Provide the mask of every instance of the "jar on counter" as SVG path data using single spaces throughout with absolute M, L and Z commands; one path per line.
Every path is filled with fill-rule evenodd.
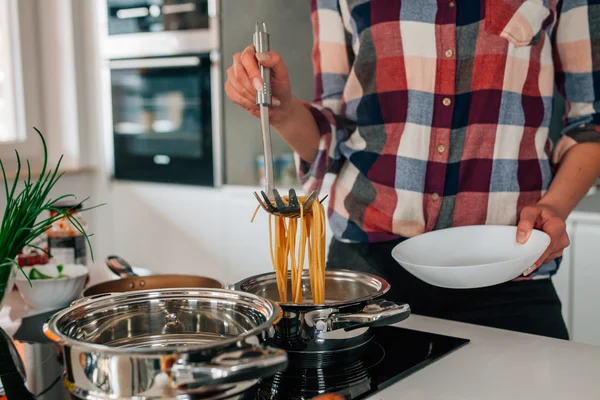
M 48 249 L 54 263 L 61 264 L 74 264 L 87 265 L 87 246 L 85 237 L 69 219 L 63 216 L 55 222 L 46 232 L 48 243 Z M 77 220 L 84 230 L 87 230 L 87 222 L 80 216 L 79 211 L 83 206 L 78 203 L 57 203 L 53 207 L 69 214 L 71 218 Z M 50 217 L 54 216 L 59 212 L 55 211 L 50 211 Z
M 39 265 L 47 264 L 49 262 L 48 251 L 47 238 L 45 234 L 39 235 L 39 237 L 32 241 L 31 245 L 24 247 L 21 251 L 17 257 L 17 262 L 20 267 Z

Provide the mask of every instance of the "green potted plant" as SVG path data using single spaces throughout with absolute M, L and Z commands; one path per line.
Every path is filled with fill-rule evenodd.
M 54 169 L 48 169 L 48 158 L 46 142 L 40 131 L 34 128 L 42 140 L 44 155 L 42 169 L 37 179 L 32 178 L 30 162 L 27 160 L 27 177 L 21 182 L 22 165 L 19 154 L 15 149 L 17 164 L 16 175 L 12 185 L 9 185 L 4 165 L 0 159 L 0 165 L 4 182 L 5 199 L 6 203 L 0 227 L 0 309 L 13 288 L 15 276 L 20 271 L 29 279 L 17 262 L 17 258 L 22 249 L 28 246 L 46 252 L 46 250 L 39 247 L 34 244 L 35 239 L 45 232 L 54 222 L 64 217 L 68 219 L 85 237 L 93 260 L 89 237 L 77 219 L 73 218 L 70 214 L 61 209 L 54 207 L 56 203 L 67 198 L 74 198 L 74 194 L 64 194 L 50 199 L 50 192 L 63 174 L 58 172 L 62 159 L 62 155 Z M 0 328 L 0 394 L 4 394 L 9 398 L 15 398 L 27 400 L 36 398 L 27 389 L 24 382 L 23 369 L 18 367 L 21 363 L 9 336 Z M 56 214 L 49 213 L 56 210 Z
M 27 177 L 21 182 L 22 165 L 19 153 L 15 150 L 17 162 L 17 171 L 13 184 L 9 185 L 4 165 L 0 159 L 0 166 L 4 180 L 6 203 L 0 228 L 0 308 L 12 290 L 16 274 L 20 269 L 17 258 L 22 249 L 27 246 L 34 247 L 41 251 L 46 251 L 33 244 L 34 240 L 42 234 L 56 221 L 62 218 L 67 218 L 85 237 L 93 258 L 88 235 L 77 219 L 73 218 L 67 213 L 60 209 L 53 207 L 56 203 L 67 198 L 75 198 L 74 194 L 64 194 L 50 199 L 50 192 L 62 176 L 58 171 L 62 160 L 62 155 L 54 169 L 48 169 L 48 158 L 46 142 L 43 135 L 38 129 L 34 128 L 42 141 L 44 157 L 41 171 L 38 178 L 34 180 L 31 174 L 31 167 L 29 161 L 26 162 L 27 168 Z M 49 211 L 57 211 L 53 216 L 49 216 Z M 17 189 L 22 183 L 22 188 Z

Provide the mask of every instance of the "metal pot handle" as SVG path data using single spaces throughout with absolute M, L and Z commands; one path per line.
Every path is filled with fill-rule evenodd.
M 282 350 L 270 347 L 252 346 L 227 352 L 216 357 L 209 362 L 200 364 L 189 363 L 182 361 L 175 363 L 171 368 L 171 383 L 177 388 L 184 386 L 218 385 L 254 379 L 272 375 L 285 369 L 288 363 L 286 353 Z
M 334 330 L 343 329 L 348 331 L 364 327 L 380 327 L 394 324 L 404 320 L 409 317 L 411 311 L 408 304 L 399 305 L 391 301 L 383 299 L 379 299 L 369 303 L 359 313 L 335 313 L 330 316 L 330 330 Z

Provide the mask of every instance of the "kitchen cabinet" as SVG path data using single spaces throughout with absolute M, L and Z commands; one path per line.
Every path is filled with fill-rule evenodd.
M 600 270 L 598 261 L 600 232 L 600 223 L 594 222 L 577 222 L 576 227 L 574 241 L 571 251 L 573 255 L 572 259 L 573 263 L 571 274 L 571 290 L 570 297 L 572 301 L 570 312 L 571 312 L 572 341 L 600 345 Z
M 571 294 L 571 284 L 572 268 L 573 264 L 572 260 L 574 256 L 573 251 L 573 246 L 569 246 L 564 252 L 562 261 L 559 269 L 557 273 L 552 279 L 556 290 L 562 304 L 562 311 L 564 320 L 571 336 L 572 334 L 571 307 L 572 303 Z M 575 223 L 569 222 L 567 224 L 567 232 L 572 241 L 575 235 Z
M 600 314 L 597 309 L 600 304 L 600 271 L 598 263 L 600 252 L 598 244 L 600 240 L 600 193 L 596 190 L 591 190 L 588 196 L 583 199 L 569 218 L 567 222 L 567 230 L 571 240 L 571 245 L 565 250 L 562 264 L 557 274 L 552 278 L 562 304 L 563 315 L 568 328 L 572 341 L 591 344 L 600 345 Z

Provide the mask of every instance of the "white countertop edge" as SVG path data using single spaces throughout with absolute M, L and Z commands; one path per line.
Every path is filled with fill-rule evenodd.
M 561 340 L 416 315 L 411 315 L 408 319 L 396 325 L 405 328 L 470 339 L 471 342 L 369 398 L 379 400 L 406 399 L 415 400 L 449 400 L 468 399 L 503 400 L 532 399 L 557 400 L 561 399 L 594 400 L 600 399 L 600 387 L 597 383 L 600 366 L 600 347 Z

